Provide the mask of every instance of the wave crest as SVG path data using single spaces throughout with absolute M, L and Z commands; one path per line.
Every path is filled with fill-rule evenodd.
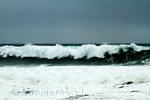
M 44 58 L 51 59 L 58 58 L 58 59 L 66 57 L 71 57 L 75 59 L 79 59 L 85 57 L 88 59 L 95 57 L 98 58 L 104 58 L 106 52 L 110 54 L 115 54 L 119 53 L 121 49 L 125 52 L 129 51 L 129 49 L 133 49 L 133 50 L 138 52 L 144 50 L 148 50 L 150 49 L 149 47 L 137 46 L 136 44 L 124 45 L 103 45 L 97 46 L 93 44 L 93 45 L 88 44 L 90 45 L 74 46 L 66 46 L 58 45 L 58 44 L 54 46 L 45 46 L 29 45 L 19 46 L 21 47 L 13 46 L 4 46 L 0 47 L 0 56 L 3 57 L 7 57 L 12 56 L 24 58 L 25 57 L 31 57 Z
M 4 59 L 1 62 L 5 60 L 6 61 L 10 60 L 10 62 L 14 61 L 11 57 L 19 59 L 21 58 L 25 60 L 32 62 L 33 58 L 35 62 L 40 62 L 40 60 L 42 64 L 44 62 L 51 63 L 55 62 L 58 63 L 60 62 L 65 63 L 70 63 L 75 62 L 76 63 L 93 64 L 104 64 L 126 63 L 131 64 L 136 63 L 140 64 L 149 62 L 150 58 L 150 47 L 139 46 L 135 44 L 125 45 L 101 45 L 97 46 L 93 44 L 84 45 L 80 46 L 66 46 L 58 45 L 58 44 L 54 46 L 40 46 L 34 45 L 14 46 L 1 46 L 0 49 L 0 59 Z M 61 61 L 54 61 L 58 59 L 61 59 Z M 10 58 L 12 59 L 7 59 Z

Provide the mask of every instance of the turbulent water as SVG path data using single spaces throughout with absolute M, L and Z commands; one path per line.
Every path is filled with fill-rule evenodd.
M 14 46 L 4 46 L 0 47 L 0 64 L 3 65 L 7 65 L 26 64 L 24 65 L 33 64 L 40 64 L 59 65 L 64 65 L 62 64 L 69 65 L 99 65 L 118 64 L 124 64 L 126 65 L 131 64 L 129 65 L 136 64 L 145 64 L 149 62 L 150 54 L 150 47 L 146 46 L 138 46 L 134 44 L 129 44 L 131 45 L 98 45 L 100 46 L 92 45 L 70 46 L 54 45 L 56 46 L 40 46 L 34 45 Z
M 103 45 L 99 45 L 90 44 L 86 45 L 75 46 L 67 45 L 55 45 L 51 46 L 41 45 L 22 45 L 24 46 L 6 45 L 0 46 L 0 100 L 49 100 L 150 100 L 150 46 L 146 45 L 138 45 L 134 44 L 124 45 L 109 45 L 107 44 Z

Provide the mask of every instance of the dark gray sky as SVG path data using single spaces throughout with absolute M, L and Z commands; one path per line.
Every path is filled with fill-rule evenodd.
M 106 43 L 104 42 L 115 43 L 131 42 L 140 43 L 150 43 L 150 0 L 0 0 L 0 43 Z

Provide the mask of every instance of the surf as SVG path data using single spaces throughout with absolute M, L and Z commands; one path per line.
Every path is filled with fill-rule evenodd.
M 119 64 L 131 65 L 136 64 L 145 64 L 149 63 L 150 55 L 150 47 L 148 46 L 139 46 L 135 44 L 125 45 L 110 45 L 104 44 L 106 45 L 100 45 L 90 44 L 78 46 L 65 46 L 57 44 L 53 46 L 43 46 L 35 45 L 27 44 L 29 45 L 19 46 L 1 46 L 0 49 L 0 63 L 1 65 L 6 64 L 32 64 L 42 64 L 57 65 L 61 64 L 62 65 L 68 64 L 69 65 L 100 65 Z

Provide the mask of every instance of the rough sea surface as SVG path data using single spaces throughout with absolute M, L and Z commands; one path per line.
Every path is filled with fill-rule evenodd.
M 72 46 L 55 45 L 51 46 L 27 45 L 20 46 L 8 45 L 0 46 L 0 100 L 150 100 L 150 46 L 143 46 L 134 44 L 124 45 L 100 45 L 88 44 L 90 45 Z

